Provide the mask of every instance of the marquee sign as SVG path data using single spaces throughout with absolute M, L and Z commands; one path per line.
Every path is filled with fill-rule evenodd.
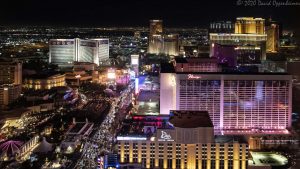
M 188 79 L 191 80 L 201 79 L 201 76 L 198 75 L 188 74 Z

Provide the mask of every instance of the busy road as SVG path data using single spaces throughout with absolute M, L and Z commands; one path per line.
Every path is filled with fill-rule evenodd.
M 111 100 L 111 107 L 109 112 L 99 127 L 95 128 L 96 132 L 89 137 L 84 140 L 86 141 L 82 144 L 81 153 L 82 153 L 81 157 L 76 164 L 75 168 L 79 169 L 90 168 L 97 168 L 97 157 L 112 151 L 113 146 L 114 148 L 114 140 L 116 132 L 117 127 L 119 123 L 119 117 L 115 117 L 117 113 L 123 113 L 124 107 L 128 106 L 131 101 L 131 95 L 133 91 L 133 83 L 127 87 L 128 88 L 121 92 L 119 96 Z

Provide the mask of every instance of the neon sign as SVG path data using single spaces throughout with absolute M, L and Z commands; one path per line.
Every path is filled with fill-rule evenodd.
M 171 139 L 171 138 L 170 134 L 168 134 L 164 131 L 161 131 L 161 139 Z
M 198 75 L 188 74 L 188 79 L 201 79 L 201 76 Z
M 157 140 L 160 141 L 174 141 L 171 136 L 171 135 L 164 131 L 161 131 L 161 134 L 159 139 Z

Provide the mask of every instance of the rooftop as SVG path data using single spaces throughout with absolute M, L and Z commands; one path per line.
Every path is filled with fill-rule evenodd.
M 211 120 L 209 116 L 207 111 L 171 111 L 170 123 L 171 123 L 176 127 L 185 128 L 189 128 L 206 127 L 213 127 L 212 121 Z
M 175 69 L 172 63 L 161 63 L 161 68 L 160 72 L 163 73 L 175 73 Z
M 215 135 L 215 143 L 222 143 L 220 144 L 227 143 L 231 143 L 235 142 L 244 143 L 248 143 L 244 136 L 238 135 L 240 136 L 234 135 L 235 136 L 231 135 Z
M 71 134 L 72 133 L 76 133 L 77 134 L 81 129 L 82 131 L 82 129 L 85 125 L 87 123 L 79 123 L 81 122 L 77 123 L 67 132 Z
M 25 108 L 18 108 L 16 109 L 15 109 L 7 111 L 1 111 L 0 118 L 2 120 L 17 118 L 19 118 L 24 114 L 32 110 Z
M 172 63 L 162 63 L 161 66 L 161 73 L 168 73 L 185 74 L 203 74 L 224 75 L 290 75 L 290 74 L 283 72 L 246 72 L 234 71 L 234 70 L 231 72 L 176 72 L 174 67 Z
M 138 101 L 147 102 L 155 102 L 159 101 L 160 97 L 159 98 L 159 93 L 157 92 L 142 90 L 141 90 L 139 94 L 137 99 Z
M 209 62 L 213 62 L 217 63 L 217 58 L 209 57 L 185 57 L 187 58 L 179 57 L 175 57 L 175 62 L 178 63 L 196 63 L 207 62 L 205 63 Z
M 35 74 L 26 76 L 25 78 L 32 79 L 44 79 L 49 78 L 53 76 L 59 76 L 64 74 L 60 72 L 56 72 L 46 71 L 47 72 L 42 72 Z
M 282 155 L 278 154 L 279 153 L 269 152 L 251 152 L 252 160 L 249 160 L 249 166 L 280 166 L 284 166 L 288 164 L 288 159 Z

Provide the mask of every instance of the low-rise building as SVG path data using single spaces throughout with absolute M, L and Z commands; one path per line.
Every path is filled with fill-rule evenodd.
M 26 88 L 38 90 L 41 89 L 50 89 L 54 87 L 63 86 L 65 86 L 65 74 L 56 73 L 54 74 L 37 74 L 29 76 L 24 79 L 24 87 Z
M 138 94 L 137 100 L 137 104 L 135 104 L 139 106 L 137 108 L 138 110 L 138 115 L 159 115 L 159 92 L 151 91 L 147 91 L 141 90 Z
M 60 146 L 63 152 L 68 153 L 72 153 L 75 149 L 75 148 L 81 144 L 81 140 L 84 136 L 88 136 L 91 132 L 94 125 L 94 123 L 91 123 L 87 121 L 85 122 L 75 122 L 75 119 L 72 125 L 65 135 L 65 137 L 63 141 L 61 142 L 61 146 Z
M 66 83 L 69 85 L 79 86 L 80 84 L 88 82 L 91 82 L 93 78 L 92 79 L 92 75 L 89 74 L 84 71 L 80 70 L 82 71 L 78 71 L 68 72 L 66 74 Z

